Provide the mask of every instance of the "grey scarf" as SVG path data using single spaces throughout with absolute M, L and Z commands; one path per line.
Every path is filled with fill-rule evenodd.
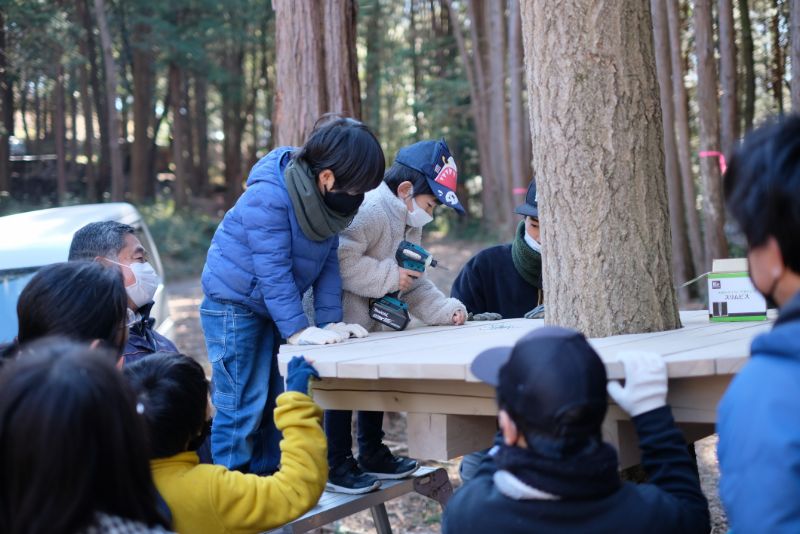
M 317 186 L 316 180 L 307 163 L 299 159 L 293 159 L 287 166 L 284 172 L 286 187 L 293 206 L 296 217 L 304 234 L 313 241 L 323 241 L 335 235 L 348 226 L 355 216 L 355 212 L 349 215 L 342 215 L 328 208 Z

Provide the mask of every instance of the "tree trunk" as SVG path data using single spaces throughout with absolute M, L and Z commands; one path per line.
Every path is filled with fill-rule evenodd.
M 692 277 L 687 233 L 682 202 L 682 186 L 680 175 L 674 126 L 674 106 L 671 96 L 671 59 L 669 46 L 668 23 L 665 4 L 662 0 L 650 0 L 652 14 L 656 67 L 660 92 L 660 101 L 662 112 L 662 128 L 664 140 L 664 163 L 668 196 L 669 216 L 671 235 L 673 270 L 677 284 L 681 285 Z M 688 288 L 681 288 L 677 293 L 682 304 L 688 301 Z
M 800 0 L 791 0 L 790 9 L 790 21 L 791 57 L 792 72 L 791 83 L 791 100 L 793 113 L 800 114 Z
M 482 180 L 482 217 L 488 226 L 492 226 L 497 223 L 497 213 L 492 189 L 487 186 L 487 181 L 492 173 L 489 159 L 490 149 L 488 126 L 488 122 L 483 104 L 485 100 L 485 84 L 482 66 L 479 56 L 477 33 L 474 24 L 470 24 L 471 30 L 471 38 L 473 43 L 472 54 L 468 51 L 457 9 L 452 6 L 451 0 L 445 0 L 453 27 L 457 46 L 464 66 L 469 84 L 470 94 L 470 105 L 474 123 L 479 156 L 479 167 Z M 472 6 L 470 1 L 467 6 Z
M 325 0 L 321 2 L 314 0 L 274 0 L 273 4 L 277 20 L 281 21 L 276 27 L 277 84 L 275 98 L 275 136 L 279 145 L 298 145 L 302 143 L 319 117 L 326 112 L 337 112 L 360 119 L 360 98 L 355 50 L 355 29 L 357 9 L 354 0 Z M 317 31 L 325 26 L 326 32 Z
M 192 84 L 189 70 L 181 69 L 182 85 L 182 114 L 184 134 L 184 156 L 188 190 L 187 195 L 199 196 L 201 185 L 198 180 L 198 176 L 194 173 L 195 167 L 194 134 L 192 126 L 194 124 L 193 111 L 190 88 Z
M 150 154 L 148 159 L 149 171 L 149 175 L 155 178 L 157 173 L 156 165 L 159 159 L 158 146 L 157 141 L 160 134 L 161 126 L 164 122 L 171 108 L 172 97 L 171 96 L 170 83 L 166 83 L 166 88 L 161 107 L 162 111 L 155 119 L 153 127 L 153 133 L 150 146 Z M 157 180 L 153 179 L 148 181 L 147 186 L 147 196 L 155 196 L 156 192 Z
M 410 59 L 412 70 L 412 112 L 414 124 L 414 130 L 413 139 L 415 142 L 420 140 L 422 134 L 421 130 L 420 117 L 421 112 L 419 104 L 420 96 L 419 97 L 421 83 L 420 78 L 420 72 L 419 59 L 417 45 L 418 34 L 416 21 L 417 5 L 416 0 L 409 0 L 409 37 Z
M 324 32 L 325 82 L 327 90 L 327 111 L 340 113 L 361 120 L 361 103 L 356 45 L 357 0 L 325 0 L 324 17 L 326 31 Z
M 56 178 L 58 204 L 63 205 L 65 201 L 67 192 L 66 163 L 66 120 L 65 105 L 64 82 L 64 68 L 59 57 L 54 84 L 55 113 L 53 117 L 54 123 L 54 137 L 57 162 L 57 173 Z
M 85 64 L 79 65 L 79 78 L 81 98 L 81 109 L 84 127 L 84 151 L 87 161 L 85 168 L 86 188 L 86 197 L 89 202 L 93 202 L 97 200 L 97 185 L 94 158 L 94 127 L 93 112 L 91 102 L 91 96 L 89 90 L 89 75 L 88 68 Z
M 780 26 L 781 12 L 779 0 L 773 0 L 772 5 L 774 13 L 771 21 L 772 47 L 772 59 L 771 84 L 772 92 L 778 114 L 783 114 L 784 110 L 783 103 L 783 83 L 785 66 L 780 36 Z
M 100 31 L 101 46 L 103 53 L 103 60 L 105 67 L 105 83 L 107 107 L 107 123 L 109 135 L 109 149 L 111 168 L 111 201 L 124 201 L 124 179 L 121 153 L 118 141 L 119 119 L 116 108 L 117 82 L 117 73 L 113 55 L 111 38 L 106 17 L 104 0 L 94 0 L 95 17 Z
M 276 84 L 275 77 L 275 69 L 269 69 L 268 65 L 276 65 L 275 52 L 275 22 L 274 13 L 270 13 L 270 16 L 266 18 L 263 28 L 262 51 L 262 60 L 261 69 L 264 80 L 265 106 L 265 117 L 268 121 L 269 126 L 266 141 L 265 150 L 270 151 L 275 146 L 274 125 L 273 119 L 274 115 L 274 96 Z
M 226 51 L 223 61 L 228 80 L 223 87 L 224 102 L 223 109 L 223 156 L 225 167 L 226 195 L 226 205 L 231 206 L 235 203 L 241 192 L 243 183 L 242 162 L 242 138 L 244 123 L 242 113 L 244 96 L 242 88 L 244 51 L 242 44 L 237 42 L 230 46 L 230 49 Z
M 100 188 L 105 190 L 111 170 L 110 140 L 108 111 L 101 82 L 101 77 L 102 68 L 98 61 L 91 13 L 88 0 L 76 0 L 78 16 L 83 21 L 85 45 L 85 56 L 88 60 L 90 71 L 90 79 L 94 101 L 94 108 L 97 113 L 100 137 L 100 155 L 98 169 Z
M 376 132 L 380 132 L 380 97 L 382 77 L 384 37 L 383 31 L 383 15 L 381 7 L 381 0 L 371 0 L 368 7 L 370 11 L 367 19 L 366 38 L 365 98 L 363 104 L 363 120 Z
M 31 137 L 28 119 L 28 82 L 23 78 L 20 82 L 20 107 L 21 121 L 27 150 L 29 150 L 32 145 L 32 137 Z
M 489 75 L 489 102 L 490 108 L 489 123 L 493 145 L 494 176 L 491 185 L 496 191 L 498 212 L 508 232 L 513 232 L 514 222 L 514 204 L 510 189 L 511 162 L 506 91 L 506 73 L 507 49 L 505 45 L 505 0 L 495 0 L 487 4 Z
M 187 207 L 188 203 L 187 190 L 186 145 L 185 105 L 183 99 L 183 92 L 182 88 L 183 82 L 182 71 L 175 62 L 169 64 L 169 72 L 168 76 L 172 101 L 170 106 L 172 110 L 172 144 L 174 171 L 173 194 L 176 208 L 183 209 Z
M 252 167 L 257 162 L 259 132 L 258 119 L 258 99 L 261 88 L 258 68 L 259 64 L 258 49 L 255 45 L 251 46 L 250 59 L 250 84 L 247 91 L 250 96 L 250 100 L 247 110 L 246 115 L 251 127 L 251 144 L 249 148 L 247 163 L 248 167 Z
M 694 273 L 699 274 L 705 272 L 706 261 L 701 232 L 701 223 L 696 205 L 697 195 L 691 163 L 690 134 L 688 112 L 688 98 L 684 80 L 683 59 L 681 43 L 681 19 L 677 3 L 671 1 L 666 3 L 670 45 L 672 82 L 673 108 L 675 115 L 675 127 L 678 158 L 682 184 L 683 208 L 686 218 L 687 231 Z
M 738 138 L 738 106 L 737 93 L 736 38 L 733 13 L 733 0 L 719 0 L 719 33 L 720 75 L 720 137 L 722 152 L 727 156 L 731 155 Z
M 483 146 L 483 150 L 479 149 L 481 159 L 486 161 L 486 173 L 482 173 L 482 202 L 484 210 L 483 214 L 490 226 L 495 227 L 503 227 L 508 223 L 507 214 L 500 207 L 500 195 L 497 188 L 492 185 L 498 179 L 495 175 L 498 165 L 495 161 L 497 154 L 494 150 L 491 122 L 493 112 L 491 106 L 487 43 L 486 5 L 482 2 L 474 0 L 467 0 L 467 7 L 470 23 L 470 35 L 472 43 L 472 58 L 475 68 L 479 99 L 478 104 L 482 109 L 482 117 L 483 141 L 478 146 Z
M 149 131 L 154 119 L 153 95 L 154 91 L 153 55 L 150 49 L 150 27 L 144 24 L 136 24 L 134 31 L 136 42 L 132 52 L 133 104 L 134 140 L 131 148 L 130 187 L 131 199 L 135 202 L 142 202 L 148 195 L 148 183 L 154 179 L 150 171 L 150 164 L 149 160 L 151 140 Z
M 39 76 L 36 76 L 35 82 L 33 86 L 34 96 L 34 125 L 35 137 L 32 149 L 32 153 L 36 155 L 41 154 L 42 122 L 43 124 L 42 115 L 42 107 L 40 91 L 40 81 Z
M 748 0 L 738 0 L 742 32 L 741 42 L 742 46 L 743 71 L 744 85 L 743 126 L 744 132 L 752 130 L 755 112 L 755 94 L 756 90 L 754 58 L 754 49 Z
M 42 118 L 43 140 L 48 140 L 52 134 L 52 118 L 54 106 L 55 104 L 52 90 L 49 94 L 45 94 L 43 103 Z
M 719 151 L 718 93 L 714 49 L 711 4 L 710 0 L 697 0 L 694 7 L 695 41 L 697 60 L 697 96 L 699 112 L 700 134 L 700 151 Z M 705 220 L 704 228 L 706 271 L 711 260 L 728 256 L 727 243 L 724 231 L 724 210 L 719 162 L 717 158 L 713 157 L 700 157 L 700 165 L 703 182 L 703 204 Z
M 575 328 L 592 337 L 673 329 L 681 326 L 671 268 L 668 199 L 664 178 L 662 124 L 654 61 L 652 23 L 647 3 L 622 0 L 521 0 L 528 87 L 537 89 L 529 93 L 533 147 L 533 165 L 537 172 L 543 247 L 546 323 Z
M 77 118 L 78 112 L 78 106 L 77 99 L 75 95 L 76 91 L 75 85 L 77 77 L 76 66 L 71 66 L 68 78 L 68 88 L 70 115 L 70 174 L 73 180 L 77 176 L 78 172 L 77 160 L 78 156 L 78 122 Z
M 524 130 L 528 125 L 524 122 L 525 116 L 523 108 L 523 70 L 521 48 L 521 22 L 519 0 L 510 0 L 508 4 L 509 35 L 508 44 L 509 103 L 509 137 L 511 176 L 511 192 L 510 198 L 514 199 L 513 189 L 524 189 L 530 177 L 530 171 L 525 171 L 531 164 L 526 159 L 526 142 Z M 517 199 L 525 198 L 520 196 L 515 198 Z
M 207 79 L 205 75 L 200 73 L 195 73 L 193 78 L 194 86 L 194 137 L 196 144 L 195 151 L 196 155 L 197 167 L 195 170 L 200 187 L 196 194 L 203 195 L 207 193 L 209 184 L 209 172 L 208 123 L 207 100 Z
M 325 84 L 325 65 L 323 49 L 323 36 L 317 29 L 323 27 L 323 18 L 321 4 L 314 0 L 274 0 L 275 18 L 282 23 L 276 24 L 276 50 L 277 66 L 274 127 L 277 145 L 300 145 L 326 107 L 327 94 Z
M 2 108 L 0 115 L 2 122 L 0 134 L 0 192 L 10 192 L 11 184 L 10 147 L 9 143 L 10 137 L 13 133 L 14 118 L 13 101 L 13 83 L 8 62 L 8 48 L 6 28 L 5 13 L 0 10 L 0 104 Z

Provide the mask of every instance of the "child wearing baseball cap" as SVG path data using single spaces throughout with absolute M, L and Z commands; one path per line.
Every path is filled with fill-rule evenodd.
M 676 427 L 668 401 L 667 368 L 661 355 L 637 351 L 618 354 L 625 368 L 625 387 L 616 381 L 608 382 L 604 363 L 582 334 L 569 328 L 541 327 L 522 337 L 513 347 L 494 347 L 481 352 L 471 364 L 472 375 L 495 388 L 502 441 L 483 460 L 475 476 L 460 489 L 450 501 L 443 517 L 442 532 L 462 534 L 552 532 L 588 532 L 707 533 L 710 527 L 708 505 L 681 431 Z M 645 485 L 621 481 L 616 450 L 602 439 L 602 426 L 607 410 L 607 394 L 630 416 L 637 433 L 643 466 L 649 478 Z
M 460 213 L 464 212 L 456 193 L 457 167 L 445 140 L 422 141 L 401 149 L 379 188 L 368 193 L 353 222 L 341 233 L 338 252 L 343 288 L 343 321 L 360 325 L 370 332 L 383 327 L 369 316 L 370 301 L 400 290 L 411 314 L 427 325 L 462 325 L 466 318 L 466 309 L 459 300 L 446 297 L 433 283 L 418 272 L 399 267 L 394 254 L 402 240 L 420 245 L 422 235 L 422 227 L 432 221 L 434 208 L 444 204 Z M 382 441 L 382 412 L 358 412 L 359 458 L 352 457 L 351 411 L 334 410 L 325 412 L 325 429 L 328 440 L 329 478 L 327 489 L 356 495 L 378 488 L 382 479 L 398 479 L 409 475 L 419 466 L 415 460 L 393 455 Z

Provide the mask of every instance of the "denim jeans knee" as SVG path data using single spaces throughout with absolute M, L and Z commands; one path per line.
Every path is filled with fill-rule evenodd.
M 201 306 L 200 315 L 212 370 L 212 401 L 217 411 L 212 426 L 211 449 L 214 462 L 249 473 L 255 465 L 259 470 L 272 468 L 278 464 L 280 434 L 275 427 L 271 413 L 265 413 L 268 404 L 282 389 L 273 376 L 272 360 L 275 356 L 275 328 L 271 320 L 259 316 L 247 308 L 234 303 L 218 302 L 206 297 Z M 254 451 L 261 457 L 254 459 Z

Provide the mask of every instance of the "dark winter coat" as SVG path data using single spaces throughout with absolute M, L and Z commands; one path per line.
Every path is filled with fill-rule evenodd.
M 515 498 L 508 497 L 499 489 L 494 476 L 497 470 L 492 456 L 487 456 L 474 478 L 462 487 L 450 501 L 444 515 L 443 530 L 444 534 L 474 534 L 501 533 L 506 534 L 549 533 L 570 534 L 601 533 L 694 534 L 707 533 L 710 528 L 708 507 L 681 433 L 676 427 L 669 407 L 663 407 L 632 418 L 639 438 L 643 465 L 650 481 L 646 484 L 623 483 L 618 490 L 602 498 L 548 500 L 533 498 L 534 490 L 520 481 L 511 488 L 522 494 Z M 520 487 L 531 489 L 530 496 L 520 492 Z
M 521 318 L 538 305 L 543 303 L 543 296 L 540 288 L 528 283 L 517 271 L 512 260 L 511 243 L 488 248 L 478 253 L 466 263 L 453 284 L 451 291 L 451 297 L 458 299 L 465 305 L 468 311 L 475 314 L 489 312 L 498 313 L 505 318 Z
M 151 354 L 158 352 L 164 352 L 177 353 L 178 351 L 174 343 L 159 333 L 153 328 L 155 320 L 149 316 L 152 305 L 152 303 L 140 309 L 139 312 L 141 319 L 129 327 L 129 333 L 127 342 L 122 355 L 125 364 L 131 363 Z
M 247 181 L 247 189 L 225 216 L 214 235 L 201 279 L 203 290 L 206 296 L 217 301 L 239 304 L 264 317 L 271 318 L 285 338 L 309 326 L 302 304 L 302 295 L 313 285 L 314 293 L 315 318 L 318 324 L 342 321 L 341 288 L 338 255 L 338 235 L 321 241 L 314 241 L 305 236 L 300 227 L 284 181 L 284 171 L 290 160 L 294 147 L 282 147 L 274 150 L 258 161 L 251 171 Z

